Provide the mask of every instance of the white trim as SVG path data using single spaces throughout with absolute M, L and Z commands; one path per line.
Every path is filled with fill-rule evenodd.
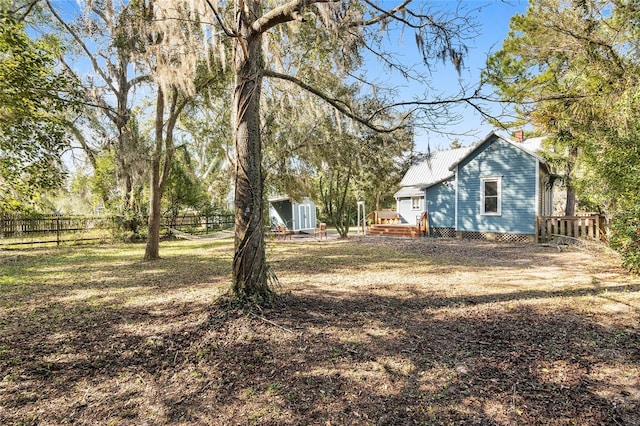
M 412 196 L 411 199 L 411 210 L 413 211 L 417 211 L 422 210 L 422 204 L 424 203 L 420 202 L 426 198 L 423 196 Z M 418 202 L 414 204 L 415 200 L 416 201 Z
M 540 206 L 542 199 L 540 196 L 540 176 L 539 172 L 540 168 L 540 162 L 536 160 L 535 166 L 536 164 L 535 175 L 535 216 L 539 216 L 540 214 Z
M 549 186 L 547 195 L 548 197 L 548 201 L 547 212 L 544 213 L 547 215 L 553 215 L 554 211 L 554 186 Z M 545 181 L 545 185 L 549 184 Z
M 458 194 L 459 196 L 458 189 L 458 180 L 459 168 L 457 164 L 456 163 L 454 177 L 455 182 L 454 183 L 455 187 L 454 206 L 454 228 L 457 232 L 458 230 Z
M 428 220 L 428 201 L 427 196 L 428 188 L 424 188 L 426 189 L 423 189 L 423 199 L 424 201 L 421 215 L 426 213 L 427 215 L 427 222 Z
M 480 214 L 483 216 L 501 216 L 502 191 L 501 184 L 502 180 L 502 176 L 486 176 L 484 177 L 480 177 Z M 497 182 L 497 212 L 485 212 L 485 182 Z

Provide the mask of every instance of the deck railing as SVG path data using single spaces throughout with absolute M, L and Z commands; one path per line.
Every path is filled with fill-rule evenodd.
M 372 211 L 362 220 L 365 225 L 388 224 L 402 224 L 402 220 L 399 214 L 394 210 L 381 210 L 377 211 Z M 428 217 L 426 212 L 423 212 L 422 214 L 416 217 L 416 226 L 419 230 L 427 232 L 428 227 Z
M 394 210 L 379 210 L 377 211 L 372 211 L 366 216 L 366 220 L 371 224 L 397 224 L 402 223 L 399 214 Z
M 599 214 L 586 216 L 536 216 L 535 233 L 536 242 L 546 242 L 558 237 L 566 237 L 578 239 L 586 239 L 598 241 L 607 241 L 606 222 L 606 218 L 602 215 Z

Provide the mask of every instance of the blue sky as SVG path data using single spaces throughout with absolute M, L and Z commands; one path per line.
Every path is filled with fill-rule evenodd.
M 509 24 L 511 17 L 517 13 L 525 13 L 528 4 L 525 0 L 510 0 L 502 1 L 488 0 L 486 1 L 461 1 L 461 5 L 466 8 L 477 21 L 477 36 L 467 41 L 468 55 L 464 61 L 464 66 L 459 76 L 452 65 L 437 65 L 431 74 L 434 88 L 444 93 L 456 93 L 460 85 L 473 85 L 478 82 L 481 71 L 484 67 L 486 58 L 489 53 L 497 51 L 501 46 L 509 31 Z M 424 152 L 428 146 L 431 150 L 446 149 L 454 139 L 458 139 L 463 145 L 469 145 L 485 137 L 494 128 L 490 125 L 476 112 L 471 107 L 458 110 L 464 119 L 458 124 L 442 129 L 452 134 L 442 134 L 418 128 L 415 140 L 417 150 Z M 412 32 L 399 46 L 407 60 L 411 60 L 410 56 L 418 56 Z M 400 98 L 409 99 L 417 94 L 422 88 L 404 83 L 405 88 Z M 431 1 L 427 4 L 434 4 L 438 7 L 455 7 L 459 3 L 454 1 Z
M 464 1 L 442 0 L 428 1 L 414 0 L 412 8 L 423 6 L 439 8 L 454 8 L 462 5 L 476 21 L 478 35 L 465 42 L 469 50 L 460 76 L 452 65 L 437 63 L 430 73 L 432 83 L 436 90 L 446 93 L 456 94 L 460 84 L 467 86 L 477 84 L 488 53 L 498 50 L 507 34 L 511 17 L 517 13 L 525 13 L 528 4 L 526 0 L 468 0 Z M 450 134 L 443 134 L 422 129 L 417 129 L 415 141 L 417 150 L 424 153 L 428 146 L 431 150 L 446 149 L 453 140 L 457 139 L 464 145 L 469 145 L 483 138 L 493 129 L 472 107 L 458 110 L 463 119 L 459 123 L 441 129 Z M 420 62 L 412 31 L 405 34 L 405 40 L 399 41 L 392 35 L 387 36 L 390 48 L 410 64 Z M 391 75 L 378 64 L 372 62 L 367 71 L 395 85 L 400 85 L 404 88 L 397 101 L 409 100 L 425 89 L 407 83 Z M 64 11 L 78 11 L 78 6 L 74 0 L 56 0 L 59 6 L 61 3 Z M 393 7 L 398 5 L 402 0 L 384 0 L 380 2 L 383 7 Z

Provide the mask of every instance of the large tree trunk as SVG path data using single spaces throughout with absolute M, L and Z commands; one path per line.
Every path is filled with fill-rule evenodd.
M 160 258 L 159 253 L 160 228 L 161 222 L 161 196 L 159 182 L 160 184 L 160 160 L 154 158 L 152 162 L 150 197 L 150 208 L 148 222 L 148 229 L 147 242 L 145 251 L 144 260 L 155 260 Z
M 267 281 L 264 234 L 262 158 L 259 109 L 263 71 L 261 35 L 250 27 L 255 18 L 261 16 L 260 2 L 256 0 L 236 1 L 236 15 L 237 31 L 240 36 L 235 38 L 233 44 L 235 84 L 233 95 L 233 127 L 235 146 L 235 199 L 234 203 L 235 217 L 235 250 L 233 264 L 233 294 L 241 300 L 252 300 L 259 303 L 268 300 L 271 294 Z
M 151 161 L 150 198 L 148 224 L 148 232 L 144 260 L 155 260 L 160 258 L 159 253 L 160 226 L 161 218 L 161 178 L 160 171 L 163 141 L 164 100 L 164 96 L 163 89 L 159 86 L 156 104 L 155 133 L 155 145 Z
M 570 147 L 569 152 L 569 158 L 567 166 L 565 181 L 566 187 L 566 197 L 565 216 L 575 216 L 576 197 L 576 193 L 575 189 L 573 185 L 573 176 L 575 167 L 577 160 L 578 155 L 578 151 L 576 147 Z
M 571 181 L 568 179 L 566 189 L 566 197 L 565 216 L 575 216 L 576 193 Z
M 158 87 L 155 124 L 155 145 L 151 165 L 150 198 L 150 205 L 147 242 L 144 260 L 151 260 L 159 259 L 159 246 L 161 222 L 161 201 L 170 171 L 172 158 L 174 153 L 173 134 L 179 115 L 186 104 L 186 100 L 178 101 L 178 92 L 176 88 L 172 88 L 170 95 L 168 117 L 165 125 L 165 99 L 162 87 Z

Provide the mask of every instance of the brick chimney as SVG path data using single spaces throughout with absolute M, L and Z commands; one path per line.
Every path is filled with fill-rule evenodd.
M 514 131 L 513 135 L 515 142 L 522 143 L 524 140 L 524 131 L 521 129 Z

